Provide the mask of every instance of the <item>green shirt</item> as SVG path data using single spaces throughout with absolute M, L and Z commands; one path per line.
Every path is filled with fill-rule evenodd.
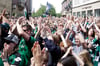
M 26 64 L 24 56 L 23 57 L 20 53 L 16 52 L 14 53 L 7 58 L 9 59 L 7 59 L 9 64 L 11 65 L 22 66 L 28 66 L 24 64 Z M 0 57 L 0 66 L 4 66 L 2 59 Z M 27 62 L 27 64 L 28 64 L 28 63 Z
M 91 41 L 93 48 L 88 49 L 91 57 L 92 59 L 93 64 L 94 66 L 98 66 L 98 62 L 100 62 L 100 40 L 98 40 L 95 38 Z M 87 37 L 87 39 L 88 39 L 88 38 Z M 98 42 L 97 43 L 97 41 L 98 41 Z
M 19 44 L 19 51 L 21 54 L 24 55 L 26 58 L 28 58 L 26 59 L 27 60 L 27 62 L 30 60 L 31 57 L 32 57 L 32 52 L 31 52 L 31 49 L 33 45 L 36 40 L 36 39 L 33 37 L 32 36 L 30 38 L 29 41 L 27 41 L 24 38 L 21 38 L 21 40 Z M 28 60 L 27 59 L 28 59 Z
M 53 30 L 52 33 L 53 34 L 57 31 L 55 30 Z
M 36 34 L 38 30 L 38 27 L 36 25 L 34 32 Z
M 0 66 L 4 66 L 2 59 L 0 57 Z M 0 55 L 1 55 L 1 54 L 0 53 Z

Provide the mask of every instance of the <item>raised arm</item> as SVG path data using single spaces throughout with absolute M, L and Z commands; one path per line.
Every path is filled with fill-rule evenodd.
M 30 38 L 30 34 L 29 36 L 26 32 L 24 32 L 21 25 L 22 19 L 25 17 L 20 17 L 17 21 L 17 29 L 19 36 L 22 36 L 27 42 Z
M 95 24 L 94 25 L 95 27 L 98 32 L 100 33 L 100 31 L 99 27 Z
M 86 30 L 84 26 L 80 23 L 80 26 L 83 32 L 86 32 Z
M 34 38 L 37 38 L 38 34 L 39 35 L 42 28 L 41 22 L 43 22 L 41 20 L 43 19 L 39 18 L 39 20 L 37 22 L 38 26 L 38 30 L 37 33 L 36 33 Z
M 73 47 L 71 46 L 70 46 L 62 57 L 63 58 L 67 57 L 70 52 L 71 52 Z
M 93 22 L 89 25 L 87 25 L 88 30 L 89 29 L 93 26 L 94 22 Z

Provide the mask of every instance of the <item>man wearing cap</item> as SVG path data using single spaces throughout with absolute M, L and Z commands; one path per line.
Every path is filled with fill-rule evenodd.
M 4 51 L 0 53 L 1 54 L 0 59 L 0 66 L 13 66 L 11 65 L 18 66 L 27 66 L 23 64 L 25 64 L 24 59 L 25 61 L 24 56 L 21 55 L 17 50 L 18 50 L 18 46 L 19 40 L 17 36 L 13 34 L 10 34 L 12 35 L 8 35 L 5 39 L 4 37 L 5 41 L 3 50 Z

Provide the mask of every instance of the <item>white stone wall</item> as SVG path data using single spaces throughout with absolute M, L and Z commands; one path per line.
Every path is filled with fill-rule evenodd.
M 100 2 L 95 3 L 91 4 L 90 4 L 79 7 L 78 7 L 71 9 L 74 11 L 72 12 L 77 12 L 90 10 L 96 9 L 100 9 Z
M 100 1 L 100 0 L 73 0 L 73 2 L 72 6 L 75 7 L 82 5 L 83 5 L 94 2 L 99 1 Z
M 78 7 L 74 7 L 72 10 L 73 14 L 74 13 L 80 12 L 80 15 L 82 15 L 82 12 L 85 11 L 86 13 L 86 17 L 87 15 L 89 10 L 92 10 L 93 16 L 95 16 L 95 11 L 96 9 L 100 9 L 100 5 L 99 7 L 100 3 L 100 2 L 96 2 L 94 3 L 85 5 Z M 100 14 L 99 13 L 99 15 L 100 15 Z

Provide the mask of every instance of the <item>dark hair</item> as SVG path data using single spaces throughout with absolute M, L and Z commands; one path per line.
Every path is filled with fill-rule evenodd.
M 53 35 L 54 42 L 57 44 L 60 44 L 61 40 L 60 35 Z
M 28 30 L 32 31 L 32 27 L 28 24 L 24 24 L 26 25 L 22 25 L 22 27 L 27 27 L 27 31 Z
M 93 29 L 93 32 L 92 37 L 95 37 L 95 32 L 93 28 L 91 28 L 88 30 L 88 33 L 90 29 Z
M 60 63 L 64 66 L 77 66 L 75 59 L 73 56 L 70 56 L 66 57 L 62 59 L 59 60 L 59 64 Z
M 92 37 L 95 37 L 95 32 L 93 28 L 93 33 Z

